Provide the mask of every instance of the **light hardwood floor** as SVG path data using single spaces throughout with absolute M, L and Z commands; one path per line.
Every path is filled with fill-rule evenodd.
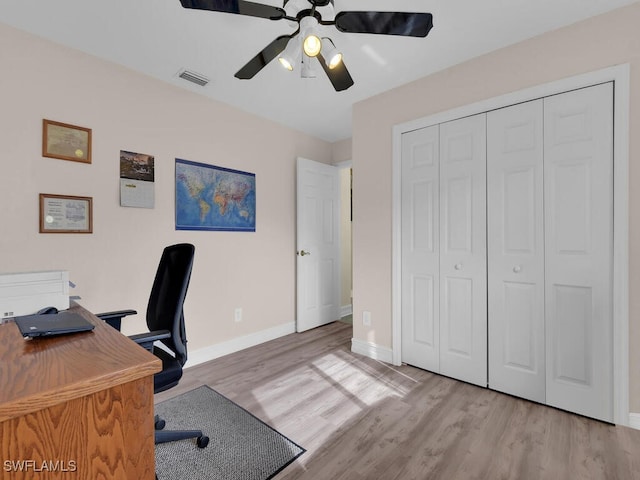
M 338 322 L 301 334 L 294 334 L 187 369 L 180 386 L 156 396 L 156 401 L 161 401 L 205 383 L 237 403 L 305 448 L 307 452 L 276 476 L 274 480 L 377 480 L 419 480 L 577 479 L 640 479 L 640 431 L 606 424 L 450 379 L 408 366 L 395 367 L 350 353 L 351 326 Z

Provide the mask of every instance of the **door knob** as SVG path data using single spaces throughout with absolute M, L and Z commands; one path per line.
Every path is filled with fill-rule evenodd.
M 519 265 L 517 265 L 513 267 L 513 272 L 516 273 L 520 273 L 521 271 L 521 266 Z
M 462 264 L 460 263 L 454 265 L 455 270 L 461 270 L 462 268 Z
M 302 250 L 298 252 L 297 251 L 298 255 L 303 256 L 312 254 L 310 253 L 312 252 L 307 252 L 307 251 Z

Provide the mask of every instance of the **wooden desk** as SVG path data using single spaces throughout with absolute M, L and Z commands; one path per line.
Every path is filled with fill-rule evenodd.
M 161 369 L 161 361 L 77 304 L 70 309 L 96 324 L 95 331 L 44 339 L 24 340 L 13 322 L 0 325 L 0 477 L 4 480 L 66 478 L 76 480 L 124 479 L 133 480 L 154 479 L 153 374 Z

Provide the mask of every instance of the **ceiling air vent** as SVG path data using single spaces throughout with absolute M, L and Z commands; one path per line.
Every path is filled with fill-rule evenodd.
M 204 86 L 208 84 L 210 79 L 202 75 L 185 69 L 181 71 L 178 75 L 181 78 L 196 84 L 200 86 Z

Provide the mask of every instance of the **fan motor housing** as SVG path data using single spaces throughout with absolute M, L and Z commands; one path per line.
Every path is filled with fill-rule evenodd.
M 333 7 L 334 1 L 335 0 L 307 0 L 312 6 L 321 7 L 331 4 Z M 284 0 L 283 6 L 287 6 L 286 5 L 290 0 Z
M 284 0 L 284 4 L 283 7 L 287 15 L 291 20 L 295 18 L 298 23 L 305 17 L 313 16 L 320 22 L 324 20 L 332 21 L 335 16 L 334 9 L 334 0 Z M 294 27 L 293 23 L 291 26 Z

